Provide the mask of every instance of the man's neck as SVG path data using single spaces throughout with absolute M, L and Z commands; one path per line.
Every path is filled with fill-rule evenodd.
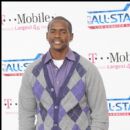
M 50 49 L 50 52 L 53 59 L 60 60 L 65 59 L 65 57 L 69 49 L 68 47 L 67 49 L 59 51 L 61 50 L 58 51 L 56 49 L 55 51 Z

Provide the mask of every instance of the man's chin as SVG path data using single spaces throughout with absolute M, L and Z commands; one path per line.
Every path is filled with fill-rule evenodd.
M 59 51 L 60 52 L 64 50 L 61 48 L 54 48 L 55 51 Z

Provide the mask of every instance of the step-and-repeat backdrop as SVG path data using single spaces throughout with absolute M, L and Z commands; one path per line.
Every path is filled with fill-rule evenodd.
M 85 57 L 91 62 L 97 66 L 103 78 L 105 86 L 107 97 L 109 116 L 110 123 L 109 130 L 130 130 L 130 3 L 128 2 L 2 2 L 2 19 L 1 23 L 2 29 L 2 92 L 2 130 L 6 130 L 10 129 L 14 130 L 18 130 L 18 94 L 21 82 L 22 75 L 27 66 L 31 63 L 37 59 L 49 49 L 49 45 L 46 39 L 47 24 L 51 20 L 56 16 L 63 16 L 70 20 L 73 26 L 74 40 L 70 43 L 70 47 L 77 52 Z

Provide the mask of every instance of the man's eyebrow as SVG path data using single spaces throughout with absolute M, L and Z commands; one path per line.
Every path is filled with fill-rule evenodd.
M 68 29 L 62 28 L 58 29 L 54 28 L 50 28 L 50 30 L 57 30 L 66 31 Z

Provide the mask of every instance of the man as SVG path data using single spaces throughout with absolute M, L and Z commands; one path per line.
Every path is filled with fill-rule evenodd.
M 23 76 L 22 82 L 19 94 L 19 130 L 108 130 L 108 115 L 105 90 L 102 79 L 96 67 L 86 59 L 70 49 L 69 46 L 69 42 L 73 40 L 72 26 L 70 22 L 66 19 L 64 17 L 58 16 L 51 21 L 48 26 L 48 31 L 46 37 L 50 45 L 50 48 L 48 52 L 29 66 L 26 70 Z

